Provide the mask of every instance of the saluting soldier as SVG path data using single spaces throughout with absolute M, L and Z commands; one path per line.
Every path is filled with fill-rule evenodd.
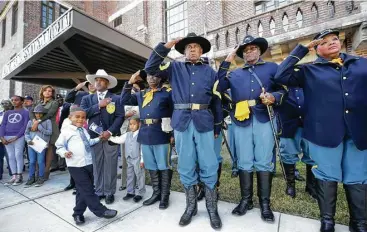
M 299 44 L 279 67 L 275 80 L 280 83 L 289 86 L 301 87 L 304 91 L 305 103 L 304 107 L 305 111 L 303 137 L 307 140 L 311 157 L 315 162 L 315 166 L 312 170 L 316 177 L 318 200 L 321 218 L 321 232 L 333 232 L 335 224 L 334 219 L 336 207 L 338 182 L 343 182 L 349 208 L 350 218 L 349 229 L 353 232 L 367 232 L 367 124 L 367 101 L 366 97 L 367 81 L 367 59 L 346 54 L 341 52 L 341 44 L 338 30 L 327 29 L 317 34 L 312 42 L 304 46 Z M 311 48 L 316 50 L 318 57 L 313 63 L 296 66 L 299 61 L 308 53 Z
M 302 137 L 304 114 L 304 98 L 303 89 L 293 87 L 288 89 L 288 96 L 281 106 L 277 110 L 278 113 L 281 131 L 280 138 L 280 146 L 281 160 L 283 163 L 287 179 L 287 183 L 286 194 L 294 198 L 296 197 L 296 190 L 295 186 L 296 174 L 296 164 L 299 160 L 299 154 L 303 152 L 302 162 L 306 164 L 306 188 L 305 190 L 311 197 L 316 198 L 315 179 L 312 171 L 312 167 L 314 164 L 313 160 L 310 158 L 307 143 Z
M 126 83 L 121 94 L 122 103 L 128 105 L 138 105 L 140 114 L 141 126 L 138 136 L 138 141 L 141 145 L 145 169 L 149 170 L 153 192 L 151 198 L 143 202 L 143 205 L 151 205 L 160 200 L 159 209 L 166 209 L 169 205 L 169 198 L 172 175 L 171 162 L 171 147 L 170 145 L 172 133 L 167 131 L 162 131 L 162 119 L 171 118 L 173 109 L 171 94 L 171 88 L 163 86 L 164 79 L 158 73 L 154 75 L 146 75 L 144 70 L 140 70 L 131 77 L 128 83 Z M 132 88 L 135 83 L 142 80 L 141 76 L 146 76 L 149 88 L 134 94 L 131 93 Z
M 180 220 L 179 224 L 183 226 L 188 225 L 191 221 L 192 216 L 196 215 L 197 211 L 197 192 L 195 187 L 198 182 L 198 174 L 195 168 L 198 162 L 200 169 L 200 179 L 205 185 L 206 206 L 210 217 L 211 226 L 216 229 L 221 228 L 222 224 L 217 209 L 217 194 L 216 185 L 217 181 L 218 161 L 214 149 L 214 137 L 219 135 L 223 115 L 221 111 L 220 94 L 212 89 L 217 79 L 215 71 L 208 65 L 203 63 L 200 58 L 202 54 L 207 53 L 212 46 L 208 40 L 193 33 L 189 33 L 184 39 L 178 39 L 165 43 L 158 44 L 155 48 L 146 64 L 145 70 L 150 74 L 154 74 L 158 69 L 166 75 L 172 87 L 172 95 L 174 106 L 174 110 L 172 118 L 172 123 L 178 155 L 178 171 L 180 175 L 180 179 L 185 188 L 186 200 L 186 209 Z M 159 67 L 164 58 L 167 56 L 174 45 L 175 49 L 187 58 L 184 62 L 175 61 Z
M 277 64 L 263 61 L 260 57 L 268 49 L 268 42 L 263 38 L 258 38 L 248 35 L 244 39 L 242 44 L 234 49 L 221 64 L 220 69 L 227 70 L 234 59 L 236 55 L 244 60 L 244 66 L 236 69 L 228 73 L 219 71 L 219 86 L 222 91 L 231 88 L 232 100 L 235 108 L 232 117 L 235 145 L 235 149 L 238 156 L 238 164 L 241 194 L 242 198 L 239 205 L 232 211 L 233 214 L 242 215 L 253 208 L 253 172 L 256 171 L 257 177 L 258 194 L 261 211 L 261 218 L 265 221 L 274 222 L 274 216 L 270 206 L 270 200 L 272 181 L 272 174 L 274 167 L 272 160 L 273 158 L 274 138 L 268 110 L 266 106 L 277 106 L 281 104 L 285 91 L 282 87 L 275 84 L 272 79 L 275 75 L 277 70 Z

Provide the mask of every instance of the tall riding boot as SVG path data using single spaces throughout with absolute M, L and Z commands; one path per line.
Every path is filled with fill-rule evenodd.
M 349 226 L 349 230 L 352 232 L 367 232 L 367 185 L 365 184 L 356 184 L 352 185 L 344 185 L 344 187 L 347 199 L 349 209 L 350 219 Z
M 249 172 L 241 170 L 238 171 L 240 184 L 241 194 L 241 200 L 238 206 L 233 209 L 232 214 L 235 214 L 241 216 L 246 214 L 247 210 L 249 210 L 253 209 L 253 172 Z
M 222 162 L 220 162 L 218 168 L 217 174 L 218 178 L 216 185 L 217 189 L 220 185 L 220 180 L 222 169 Z
M 186 208 L 184 213 L 181 217 L 179 224 L 179 225 L 184 226 L 188 225 L 191 221 L 191 218 L 197 214 L 197 195 L 195 186 L 191 186 L 187 188 L 185 188 L 186 202 Z
M 307 192 L 312 198 L 317 199 L 316 182 L 316 181 L 315 177 L 312 171 L 312 165 L 307 164 L 306 167 L 306 183 L 305 192 Z
M 201 201 L 204 197 L 205 196 L 204 183 L 203 183 L 199 181 L 197 185 L 196 184 L 197 190 L 197 201 Z
M 219 229 L 222 227 L 222 223 L 219 215 L 218 212 L 217 204 L 218 200 L 218 195 L 216 187 L 213 188 L 215 189 L 211 189 L 207 186 L 205 186 L 205 193 L 206 205 L 210 220 L 211 227 L 214 229 Z
M 295 180 L 295 164 L 289 164 L 283 163 L 283 164 L 285 171 L 287 181 L 287 185 L 285 193 L 291 197 L 294 198 L 296 197 Z
M 274 220 L 274 216 L 272 211 L 270 207 L 270 199 L 272 183 L 272 176 L 273 176 L 272 172 L 268 172 L 260 171 L 261 172 L 257 172 L 257 179 L 258 193 L 259 201 L 261 212 L 261 218 L 265 221 L 269 222 L 273 222 Z
M 320 209 L 321 223 L 320 232 L 334 232 L 335 223 L 334 218 L 336 209 L 337 193 L 337 182 L 329 181 L 323 181 L 318 179 L 316 180 L 317 186 L 317 192 L 318 204 Z
M 149 170 L 151 181 L 153 192 L 152 197 L 142 203 L 146 206 L 153 204 L 161 199 L 160 179 L 160 171 L 158 170 Z
M 170 192 L 171 182 L 173 171 L 169 169 L 160 171 L 161 173 L 161 197 L 159 207 L 160 209 L 164 209 L 168 208 L 169 204 L 169 200 Z

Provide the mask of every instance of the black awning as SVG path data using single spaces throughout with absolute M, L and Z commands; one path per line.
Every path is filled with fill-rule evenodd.
M 104 69 L 107 73 L 116 77 L 119 81 L 118 89 L 120 89 L 124 80 L 128 80 L 131 74 L 144 67 L 144 65 L 152 50 L 151 48 L 95 19 L 75 9 L 70 9 L 61 16 L 52 24 L 47 28 L 2 68 L 1 77 L 4 79 L 10 79 L 24 82 L 40 84 L 51 84 L 59 87 L 68 88 L 73 88 L 78 81 L 84 81 L 86 73 L 94 73 L 99 69 Z

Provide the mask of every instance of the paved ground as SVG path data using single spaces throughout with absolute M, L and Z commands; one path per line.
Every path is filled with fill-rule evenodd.
M 89 210 L 85 213 L 86 223 L 82 226 L 76 226 L 73 222 L 71 215 L 75 199 L 71 192 L 63 192 L 63 188 L 69 183 L 69 176 L 67 172 L 52 173 L 50 180 L 45 183 L 45 185 L 39 188 L 33 187 L 24 189 L 24 185 L 7 187 L 0 183 L 0 232 L 76 232 L 81 231 L 90 232 L 99 231 L 108 232 L 121 231 L 136 232 L 157 231 L 161 232 L 170 231 L 198 231 L 202 232 L 213 231 L 210 226 L 209 221 L 204 202 L 200 202 L 198 214 L 193 219 L 191 224 L 186 227 L 179 227 L 178 222 L 180 217 L 183 212 L 185 204 L 185 197 L 183 193 L 175 192 L 171 193 L 170 207 L 166 210 L 159 210 L 157 204 L 149 207 L 145 207 L 132 201 L 123 201 L 122 197 L 126 194 L 125 191 L 118 191 L 116 195 L 116 201 L 110 207 L 119 211 L 117 218 L 108 220 L 95 217 Z M 310 232 L 319 230 L 319 221 L 293 216 L 285 214 L 275 213 L 276 221 L 271 224 L 265 223 L 261 220 L 259 210 L 255 209 L 248 212 L 245 216 L 239 217 L 230 214 L 235 205 L 230 203 L 223 202 L 219 202 L 219 210 L 223 225 L 222 231 L 235 232 L 235 231 L 258 232 Z M 348 228 L 345 226 L 337 225 L 336 232 L 347 232 Z M 149 187 L 145 199 L 151 195 L 151 190 Z

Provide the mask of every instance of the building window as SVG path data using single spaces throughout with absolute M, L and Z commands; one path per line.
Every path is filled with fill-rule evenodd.
M 263 33 L 263 27 L 261 22 L 259 20 L 258 27 L 258 33 L 259 37 L 262 37 Z
M 285 12 L 282 18 L 282 22 L 284 31 L 287 32 L 288 30 L 289 24 L 288 17 L 286 13 Z
M 269 0 L 265 1 L 256 1 L 255 4 L 255 14 L 259 14 L 276 9 L 277 8 L 284 6 L 292 2 L 294 0 Z
M 313 3 L 312 7 L 311 8 L 312 17 L 315 22 L 319 17 L 318 8 L 316 4 L 317 3 Z
M 116 27 L 122 24 L 122 16 L 117 17 L 114 21 L 113 19 L 113 23 L 114 27 Z
M 246 35 L 250 35 L 251 30 L 251 26 L 248 24 L 246 28 Z
M 270 25 L 270 31 L 273 36 L 275 33 L 275 27 L 276 27 L 274 18 L 271 18 L 269 25 Z
M 167 0 L 166 2 L 166 6 L 167 32 L 167 41 L 169 41 L 175 38 L 187 36 L 186 35 L 188 32 L 188 19 L 187 2 L 184 0 Z
M 219 34 L 216 34 L 215 40 L 215 44 L 218 51 L 219 50 L 220 44 L 219 38 Z
M 2 43 L 1 41 L 2 48 L 5 44 L 6 34 L 6 18 L 4 18 L 2 22 Z
M 59 16 L 60 16 L 65 13 L 65 12 L 69 9 L 65 7 L 61 5 L 60 4 L 59 12 Z
M 303 15 L 300 9 L 297 10 L 296 18 L 297 24 L 299 28 L 301 28 L 303 23 Z
M 12 24 L 11 35 L 14 35 L 15 34 L 17 30 L 18 18 L 18 2 L 15 2 L 12 7 Z
M 239 35 L 240 31 L 239 28 L 236 28 L 235 35 L 236 44 L 239 44 L 240 40 L 239 36 L 241 35 Z
M 227 30 L 225 36 L 225 41 L 226 47 L 229 47 L 230 42 L 229 33 Z
M 55 16 L 54 17 L 55 9 L 55 3 L 52 1 L 42 1 L 41 8 L 41 27 L 45 29 L 46 28 L 50 25 L 51 25 L 54 20 Z
M 334 1 L 328 1 L 327 3 L 329 15 L 330 18 L 333 18 L 335 14 L 335 5 Z

